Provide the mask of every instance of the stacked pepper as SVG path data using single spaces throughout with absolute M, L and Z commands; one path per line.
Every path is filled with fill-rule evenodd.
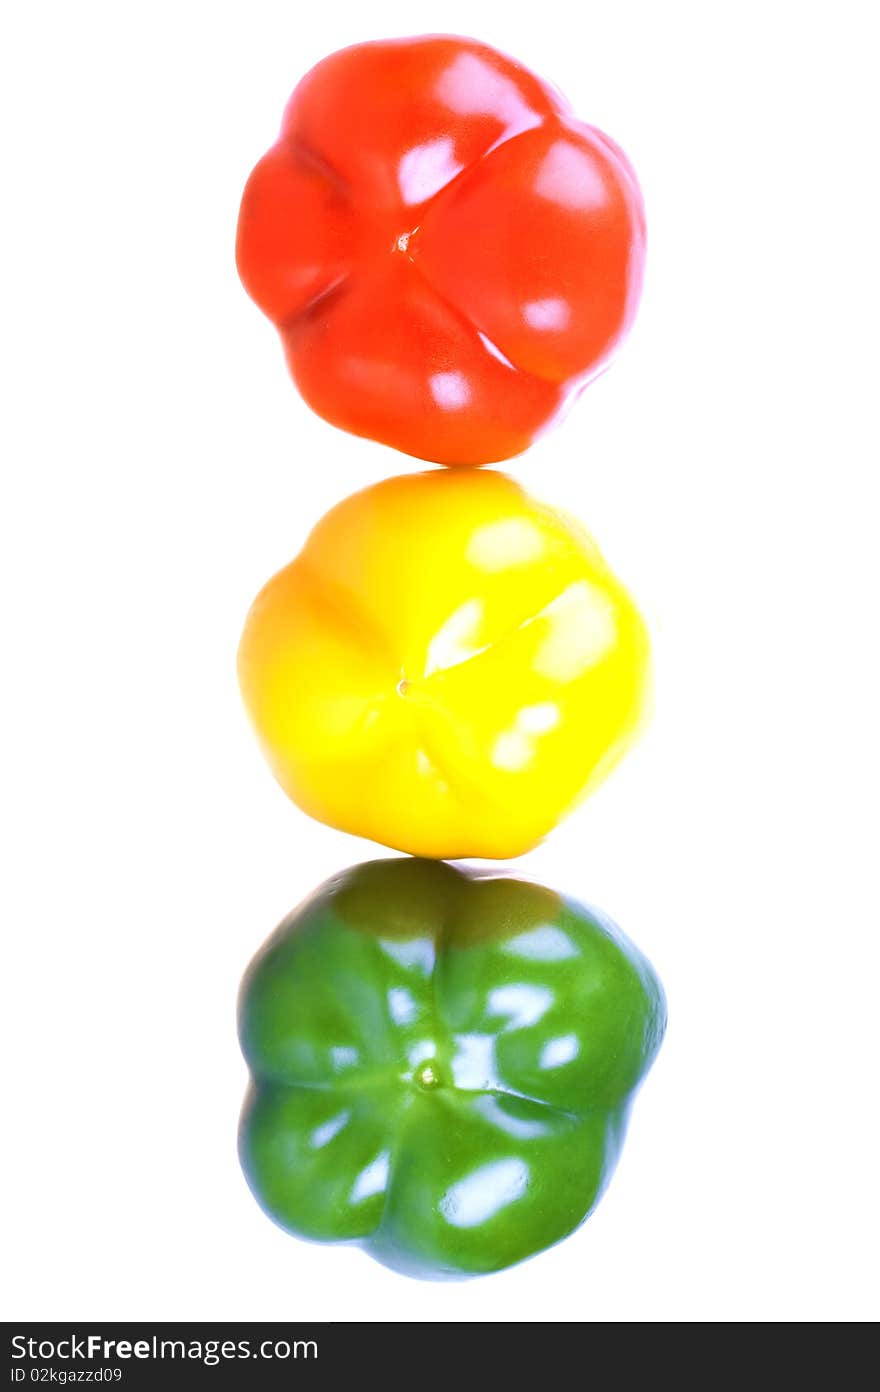
M 267 584 L 249 612 L 238 657 L 244 701 L 272 771 L 293 801 L 318 820 L 413 856 L 369 863 L 334 877 L 283 923 L 249 968 L 241 995 L 241 1042 L 254 1079 L 241 1122 L 242 1165 L 257 1199 L 288 1230 L 313 1239 L 358 1241 L 388 1266 L 423 1277 L 492 1272 L 539 1251 L 578 1227 L 596 1202 L 620 1151 L 630 1100 L 659 1047 L 666 1019 L 662 989 L 649 964 L 606 917 L 529 882 L 445 865 L 446 858 L 506 859 L 530 850 L 613 767 L 638 730 L 649 684 L 649 643 L 638 611 L 586 532 L 497 472 L 473 468 L 521 453 L 607 362 L 636 312 L 645 247 L 639 187 L 624 155 L 604 134 L 577 121 L 561 96 L 514 61 L 469 39 L 431 37 L 356 45 L 319 62 L 292 94 L 278 140 L 247 181 L 238 230 L 238 265 L 246 288 L 279 329 L 294 382 L 312 407 L 334 424 L 451 469 L 392 478 L 342 501 L 316 525 L 299 556 Z

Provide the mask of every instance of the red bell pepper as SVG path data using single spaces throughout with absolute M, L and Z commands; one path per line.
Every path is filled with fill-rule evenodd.
M 644 209 L 633 171 L 619 148 L 597 129 L 577 121 L 562 96 L 513 60 L 471 39 L 430 37 L 360 44 L 326 57 L 303 78 L 287 106 L 279 139 L 253 171 L 245 190 L 238 229 L 238 266 L 248 292 L 279 328 L 292 375 L 305 400 L 331 423 L 425 459 L 447 464 L 479 464 L 507 459 L 523 450 L 604 365 L 626 331 L 638 305 L 644 255 Z

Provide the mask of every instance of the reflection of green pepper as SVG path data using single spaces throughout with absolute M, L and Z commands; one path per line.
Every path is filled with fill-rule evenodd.
M 283 923 L 248 970 L 241 1001 L 241 1038 L 254 1081 L 241 1124 L 241 1160 L 255 1195 L 273 1218 L 299 1236 L 360 1242 L 383 1263 L 409 1274 L 432 1277 L 476 1274 L 503 1268 L 552 1244 L 576 1228 L 594 1205 L 618 1157 L 631 1097 L 658 1049 L 666 1020 L 662 989 L 649 964 L 609 921 L 534 884 L 458 871 L 440 862 L 400 859 L 365 864 L 332 879 Z

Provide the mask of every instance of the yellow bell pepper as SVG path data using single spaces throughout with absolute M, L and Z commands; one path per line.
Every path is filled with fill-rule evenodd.
M 576 523 L 533 500 L 508 476 L 484 471 L 426 473 L 389 479 L 344 500 L 316 525 L 299 556 L 266 585 L 247 617 L 237 661 L 243 697 L 268 761 L 279 782 L 298 807 L 331 826 L 420 856 L 509 858 L 529 850 L 610 770 L 636 733 L 649 684 L 649 646 L 642 619 L 589 536 Z

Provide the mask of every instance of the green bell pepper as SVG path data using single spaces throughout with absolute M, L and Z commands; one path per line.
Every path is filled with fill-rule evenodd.
M 490 1272 L 520 1261 L 571 1233 L 594 1207 L 620 1153 L 631 1097 L 655 1057 L 665 1026 L 664 993 L 650 965 L 605 917 L 532 883 L 457 869 L 441 862 L 405 858 L 366 863 L 331 879 L 281 924 L 245 975 L 240 1006 L 240 1035 L 253 1080 L 242 1118 L 239 1150 L 248 1183 L 267 1213 L 289 1231 L 311 1240 L 360 1242 L 379 1261 L 409 1275 L 438 1278 Z

